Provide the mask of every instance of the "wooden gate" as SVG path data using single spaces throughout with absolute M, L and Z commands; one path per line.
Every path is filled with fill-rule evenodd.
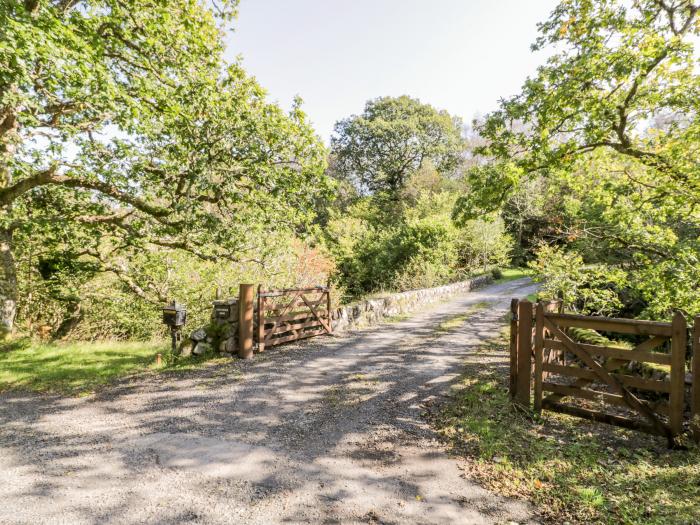
M 319 286 L 310 288 L 288 289 L 263 291 L 259 285 L 258 291 L 257 318 L 257 327 L 256 332 L 259 351 L 263 351 L 266 346 L 273 346 L 284 343 L 314 336 L 332 333 L 331 306 L 330 291 L 328 287 Z
M 530 377 L 534 378 L 534 407 L 536 411 L 549 410 L 663 436 L 670 442 L 684 430 L 686 359 L 688 330 L 685 317 L 679 312 L 675 313 L 672 322 L 661 322 L 576 315 L 553 311 L 544 304 L 533 305 L 528 301 L 513 301 L 512 310 L 518 313 L 511 327 L 511 391 L 515 400 L 528 407 L 530 399 Z M 634 348 L 583 343 L 576 341 L 571 332 L 572 328 L 592 329 L 607 334 L 631 334 L 637 342 Z M 691 418 L 699 414 L 698 398 L 700 391 L 700 379 L 693 373 Z M 700 371 L 697 352 L 700 342 L 693 335 L 693 369 Z M 663 371 L 654 378 L 634 372 L 645 368 Z M 531 375 L 531 354 L 534 358 L 534 368 Z M 640 363 L 633 367 L 627 366 L 632 362 Z

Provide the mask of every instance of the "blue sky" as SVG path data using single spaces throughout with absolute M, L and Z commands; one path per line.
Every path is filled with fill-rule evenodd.
M 268 90 L 270 98 L 288 109 L 295 94 L 302 97 L 305 109 L 317 131 L 327 144 L 335 121 L 362 112 L 366 100 L 380 96 L 410 95 L 469 121 L 477 114 L 483 114 L 495 108 L 499 99 L 517 93 L 522 83 L 546 58 L 541 53 L 533 54 L 529 47 L 536 37 L 536 23 L 545 20 L 558 1 L 552 0 L 242 0 L 234 32 L 227 37 L 228 57 L 242 56 L 245 69 Z

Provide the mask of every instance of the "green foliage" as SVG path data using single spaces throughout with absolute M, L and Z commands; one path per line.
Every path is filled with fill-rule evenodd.
M 683 194 L 695 203 L 699 181 L 697 119 L 700 89 L 700 78 L 696 72 L 693 42 L 700 30 L 697 20 L 698 8 L 687 2 L 668 4 L 655 0 L 642 0 L 630 6 L 621 1 L 566 0 L 560 3 L 546 22 L 540 25 L 540 35 L 532 49 L 539 50 L 549 46 L 556 51 L 533 78 L 527 80 L 519 95 L 503 101 L 499 110 L 487 116 L 477 127 L 487 144 L 478 152 L 496 162 L 480 169 L 488 186 L 480 186 L 478 202 L 487 207 L 497 204 L 507 191 L 517 186 L 524 175 L 568 166 L 579 157 L 599 149 L 606 149 L 638 162 L 655 172 L 657 196 L 672 190 L 676 200 Z
M 340 215 L 330 218 L 325 232 L 328 248 L 337 260 L 341 286 L 353 297 L 384 289 L 403 290 L 440 285 L 486 269 L 493 265 L 506 265 L 512 241 L 504 232 L 502 221 L 469 221 L 460 228 L 449 217 L 456 198 L 455 192 L 445 191 L 433 192 L 421 190 L 415 198 L 413 204 L 405 206 L 392 222 L 388 222 L 380 200 L 370 197 L 361 198 Z
M 550 59 L 523 86 L 520 94 L 502 102 L 500 108 L 476 125 L 484 144 L 475 150 L 483 161 L 466 174 L 470 190 L 457 204 L 454 215 L 459 221 L 499 209 L 518 242 L 517 261 L 532 257 L 534 247 L 543 242 L 568 247 L 570 258 L 561 253 L 540 252 L 537 264 L 540 272 L 554 272 L 547 277 L 545 294 L 556 288 L 568 293 L 582 311 L 668 319 L 673 308 L 682 308 L 693 314 L 700 313 L 700 301 L 694 292 L 700 285 L 697 262 L 700 258 L 700 166 L 698 162 L 700 81 L 693 49 L 700 31 L 698 8 L 690 2 L 566 0 L 561 2 L 541 28 L 534 49 L 552 48 Z M 555 258 L 550 263 L 543 260 L 544 254 Z
M 499 218 L 487 218 L 481 219 L 466 221 L 459 230 L 459 249 L 461 265 L 470 272 L 474 272 L 478 270 L 485 271 L 491 266 L 509 266 L 513 242 L 511 237 L 505 233 L 504 222 Z
M 619 298 L 620 291 L 626 287 L 627 277 L 624 271 L 599 265 L 585 266 L 580 255 L 557 248 L 544 245 L 537 252 L 537 259 L 529 265 L 535 272 L 534 279 L 543 283 L 537 295 L 543 299 L 553 299 L 562 298 L 567 307 L 588 315 L 614 315 L 619 313 L 623 306 Z
M 141 256 L 161 250 L 183 250 L 204 261 L 243 262 L 265 246 L 252 240 L 273 238 L 281 230 L 289 236 L 311 220 L 315 203 L 331 189 L 323 174 L 326 152 L 297 103 L 288 114 L 266 100 L 265 91 L 236 64 L 224 63 L 223 30 L 237 2 L 223 2 L 223 12 L 189 0 L 168 0 L 155 4 L 138 0 L 82 0 L 74 2 L 1 2 L 0 7 L 0 232 L 9 249 L 2 251 L 0 298 L 6 307 L 19 298 L 14 258 L 28 258 L 35 262 L 61 259 L 63 266 L 89 265 L 93 271 L 109 272 L 142 301 L 159 300 L 147 282 L 138 282 L 150 263 Z M 2 323 L 11 324 L 13 312 L 2 310 Z M 30 254 L 22 250 L 30 243 L 37 250 Z
M 454 231 L 449 223 L 433 219 L 423 219 L 386 228 L 379 225 L 364 224 L 366 235 L 353 239 L 352 250 L 340 258 L 339 267 L 344 277 L 343 284 L 350 294 L 357 295 L 385 288 L 394 288 L 407 289 L 427 284 L 431 285 L 448 280 L 457 257 L 454 235 Z M 341 243 L 347 246 L 350 241 L 342 238 Z M 335 224 L 331 223 L 330 228 L 334 229 Z
M 257 250 L 260 260 L 239 262 L 204 261 L 186 252 L 179 250 L 148 251 L 120 260 L 121 264 L 127 266 L 131 280 L 145 291 L 144 297 L 137 296 L 118 276 L 108 272 L 91 273 L 84 276 L 69 272 L 55 274 L 46 281 L 25 256 L 18 258 L 19 273 L 26 276 L 21 282 L 19 326 L 27 332 L 84 340 L 105 339 L 147 339 L 167 336 L 167 331 L 161 321 L 161 306 L 169 300 L 176 300 L 188 307 L 187 330 L 208 323 L 217 288 L 227 297 L 238 295 L 238 285 L 245 282 L 260 283 L 265 287 L 278 288 L 308 285 L 325 284 L 334 268 L 333 262 L 327 254 L 283 233 L 265 239 L 266 245 Z M 73 299 L 69 302 L 65 291 L 58 295 L 53 291 L 69 289 Z
M 406 96 L 396 98 L 386 97 L 368 101 L 362 114 L 350 117 L 337 123 L 332 141 L 332 150 L 334 157 L 334 169 L 339 177 L 351 181 L 364 192 L 377 193 L 385 192 L 395 200 L 399 191 L 404 188 L 411 174 L 419 170 L 424 162 L 431 161 L 439 173 L 448 173 L 458 166 L 464 149 L 461 120 L 420 101 Z

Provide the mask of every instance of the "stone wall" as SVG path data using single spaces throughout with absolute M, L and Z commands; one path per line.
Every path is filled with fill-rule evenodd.
M 342 331 L 376 324 L 389 318 L 414 312 L 424 306 L 439 302 L 457 294 L 465 293 L 494 281 L 489 273 L 468 280 L 432 288 L 413 290 L 389 295 L 339 307 L 333 310 L 333 320 L 332 324 L 334 331 Z

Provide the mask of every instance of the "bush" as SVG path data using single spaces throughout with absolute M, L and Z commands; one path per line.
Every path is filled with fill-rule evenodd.
M 491 273 L 494 280 L 498 280 L 503 278 L 503 274 L 502 270 L 498 268 L 493 268 L 495 269 L 492 269 Z
M 259 250 L 260 262 L 204 261 L 180 251 L 156 249 L 136 254 L 128 260 L 118 261 L 121 268 L 128 272 L 129 277 L 143 292 L 143 297 L 135 293 L 128 284 L 113 273 L 78 272 L 71 267 L 42 275 L 37 267 L 20 260 L 20 269 L 33 277 L 23 281 L 18 326 L 21 331 L 34 335 L 85 340 L 114 339 L 131 339 L 146 340 L 156 337 L 167 337 L 167 331 L 161 320 L 161 308 L 166 301 L 175 300 L 188 308 L 187 328 L 203 326 L 209 322 L 212 301 L 218 288 L 227 296 L 236 296 L 241 282 L 259 283 L 268 288 L 302 286 L 326 284 L 334 268 L 334 262 L 327 253 L 299 239 L 281 236 L 266 239 L 267 250 Z
M 436 286 L 454 281 L 479 271 L 485 271 L 491 266 L 508 264 L 513 240 L 505 233 L 501 219 L 468 221 L 462 226 L 457 226 L 450 216 L 457 196 L 449 191 L 434 193 L 424 191 L 412 196 L 410 207 L 405 201 L 400 204 L 406 207 L 399 213 L 387 213 L 388 204 L 380 199 L 369 197 L 362 198 L 339 215 L 331 218 L 325 231 L 326 244 L 338 263 L 339 283 L 352 298 L 383 290 L 404 290 Z
M 623 270 L 605 265 L 585 265 L 581 255 L 573 251 L 566 251 L 560 247 L 543 245 L 536 251 L 537 259 L 528 265 L 535 271 L 534 280 L 542 283 L 538 296 L 543 299 L 555 299 L 562 297 L 566 306 L 587 315 L 615 316 L 620 314 L 624 306 L 620 298 L 622 293 L 627 287 L 627 275 Z

